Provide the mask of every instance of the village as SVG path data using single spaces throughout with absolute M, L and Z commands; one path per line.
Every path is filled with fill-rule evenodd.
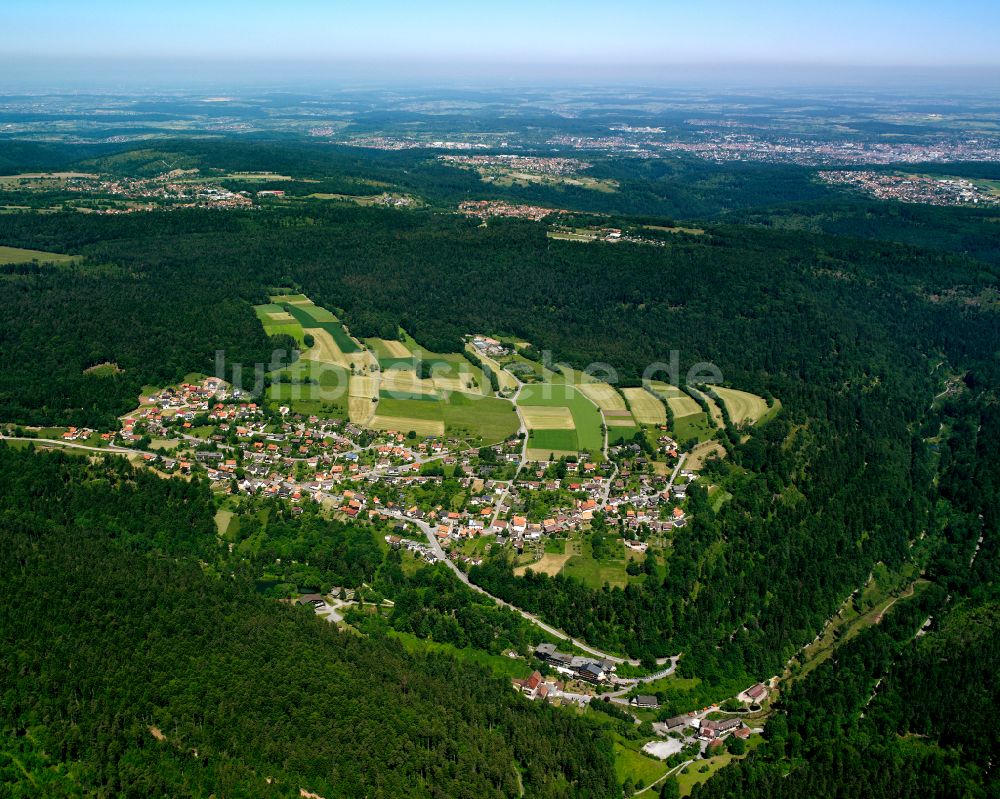
M 1000 194 L 968 179 L 891 173 L 866 170 L 853 171 L 843 170 L 820 171 L 817 176 L 827 184 L 846 186 L 866 193 L 880 200 L 893 200 L 901 202 L 945 206 L 970 205 L 982 205 L 991 206 L 1000 205 Z
M 201 475 L 220 494 L 260 496 L 290 503 L 294 513 L 311 501 L 327 512 L 357 519 L 392 519 L 399 528 L 389 543 L 431 563 L 446 558 L 467 571 L 495 547 L 509 547 L 526 569 L 541 561 L 551 546 L 563 547 L 588 532 L 597 516 L 616 535 L 627 562 L 640 559 L 651 545 L 664 546 L 672 532 L 689 524 L 685 501 L 698 473 L 682 468 L 680 448 L 664 429 L 658 432 L 656 453 L 650 454 L 634 443 L 609 446 L 606 459 L 587 454 L 545 463 L 527 462 L 521 435 L 472 450 L 460 439 L 370 430 L 345 420 L 293 413 L 288 407 L 263 404 L 218 378 L 206 377 L 145 394 L 137 408 L 120 419 L 120 430 L 103 432 L 75 427 L 53 433 L 66 445 L 121 451 L 161 474 L 187 479 Z M 503 353 L 505 345 L 488 337 L 476 337 L 476 346 L 484 352 Z
M 582 460 L 560 464 L 530 464 L 523 461 L 521 442 L 515 438 L 476 450 L 461 449 L 462 442 L 442 437 L 412 438 L 400 432 L 367 430 L 347 421 L 294 414 L 285 405 L 272 412 L 216 377 L 147 395 L 138 409 L 122 418 L 119 432 L 101 434 L 102 439 L 121 447 L 143 449 L 142 461 L 161 472 L 183 475 L 202 474 L 221 492 L 259 495 L 296 504 L 311 501 L 351 518 L 389 517 L 430 526 L 433 537 L 450 559 L 474 566 L 480 558 L 468 556 L 465 550 L 489 551 L 474 542 L 488 538 L 492 545 L 509 546 L 519 555 L 540 550 L 545 539 L 568 536 L 589 527 L 596 512 L 621 529 L 623 545 L 632 552 L 646 552 L 651 537 L 665 535 L 689 523 L 683 504 L 696 473 L 680 469 L 675 480 L 645 471 L 649 462 L 636 444 L 610 447 L 610 461 Z M 460 509 L 451 509 L 429 500 L 447 480 L 466 498 Z M 440 558 L 420 534 L 392 541 L 431 562 Z M 659 439 L 663 457 L 675 460 L 679 455 L 676 443 L 664 434 Z M 62 435 L 67 442 L 87 438 L 94 431 L 75 429 Z M 482 341 L 485 349 L 502 350 L 502 344 Z
M 712 705 L 695 712 L 671 716 L 655 713 L 662 706 L 658 695 L 637 693 L 643 685 L 673 671 L 673 666 L 644 680 L 617 677 L 614 661 L 561 652 L 551 643 L 536 646 L 535 657 L 545 665 L 547 676 L 537 669 L 528 678 L 512 680 L 512 688 L 532 700 L 562 704 L 573 703 L 583 706 L 593 703 L 602 709 L 610 708 L 610 712 L 637 725 L 648 725 L 646 733 L 657 736 L 643 746 L 644 753 L 659 759 L 690 757 L 699 755 L 707 758 L 740 746 L 733 741 L 746 742 L 752 735 L 760 733 L 758 712 L 771 691 L 765 684 L 757 683 L 721 705 Z
M 533 568 L 554 575 L 568 560 L 570 552 L 582 552 L 606 579 L 607 562 L 590 553 L 591 542 L 602 537 L 613 548 L 616 580 L 642 579 L 647 556 L 652 564 L 670 547 L 673 535 L 691 523 L 689 490 L 701 479 L 696 469 L 683 468 L 688 455 L 670 435 L 667 424 L 654 425 L 647 438 L 655 447 L 622 441 L 601 451 L 541 462 L 527 458 L 523 432 L 491 445 L 472 448 L 462 439 L 366 428 L 346 419 L 294 412 L 289 406 L 261 400 L 219 378 L 191 375 L 176 386 L 145 390 L 136 409 L 121 417 L 119 430 L 102 432 L 76 427 L 59 433 L 62 445 L 121 452 L 162 476 L 177 479 L 206 479 L 225 504 L 252 496 L 284 505 L 293 515 L 313 512 L 375 525 L 385 545 L 415 563 L 443 564 L 471 589 L 483 592 L 467 574 L 498 548 L 516 563 L 515 575 Z M 538 626 L 543 640 L 528 653 L 509 652 L 531 675 L 511 680 L 512 688 L 529 700 L 604 712 L 632 731 L 642 755 L 673 769 L 695 769 L 698 759 L 713 763 L 760 741 L 761 711 L 769 687 L 755 684 L 734 700 L 673 716 L 661 687 L 673 677 L 680 655 L 659 660 L 650 674 L 619 673 L 625 661 L 568 638 L 560 645 L 544 639 L 556 631 L 532 615 L 514 609 Z M 304 593 L 295 600 L 332 622 L 344 624 L 344 609 L 359 604 L 355 592 L 332 591 L 327 594 Z M 468 342 L 482 357 L 502 359 L 516 350 L 508 341 L 476 334 Z M 383 599 L 386 613 L 393 603 Z

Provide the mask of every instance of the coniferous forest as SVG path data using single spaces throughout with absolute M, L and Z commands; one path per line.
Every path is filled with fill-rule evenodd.
M 670 556 L 640 584 L 595 589 L 572 577 L 515 573 L 503 551 L 469 570 L 471 582 L 589 643 L 645 663 L 683 651 L 678 673 L 706 685 L 751 684 L 777 674 L 877 567 L 918 572 L 922 589 L 782 692 L 759 747 L 693 790 L 696 797 L 996 797 L 998 609 L 1000 482 L 1000 327 L 996 233 L 979 210 L 910 209 L 824 195 L 795 168 L 740 167 L 737 184 L 688 194 L 667 191 L 669 180 L 707 179 L 712 167 L 693 163 L 656 174 L 636 165 L 618 177 L 637 194 L 586 201 L 615 221 L 639 213 L 695 219 L 703 234 L 674 234 L 661 246 L 555 241 L 538 222 L 471 219 L 429 208 L 404 211 L 341 204 L 267 205 L 247 211 L 186 210 L 101 216 L 70 212 L 0 214 L 0 243 L 82 257 L 77 263 L 0 266 L 0 421 L 16 425 L 113 427 L 146 387 L 214 371 L 217 351 L 243 366 L 246 388 L 275 347 L 253 312 L 277 288 L 300 291 L 341 316 L 354 335 L 397 338 L 400 326 L 434 352 L 457 353 L 472 330 L 512 335 L 577 368 L 601 360 L 633 387 L 651 362 L 715 363 L 729 384 L 781 403 L 781 413 L 757 429 L 722 434 L 731 499 L 715 510 L 700 488 L 690 492 L 691 524 L 676 534 Z M 441 654 L 408 655 L 387 629 L 494 653 L 534 640 L 522 618 L 481 599 L 440 567 L 404 574 L 397 555 L 380 550 L 381 526 L 278 513 L 268 522 L 266 545 L 243 559 L 226 557 L 216 541 L 213 496 L 203 481 L 165 480 L 117 458 L 89 459 L 0 445 L 0 783 L 22 796 L 298 796 L 301 789 L 327 797 L 618 797 L 621 790 L 606 729 L 574 713 L 521 699 L 505 681 Z M 268 158 L 268 169 L 320 174 L 325 190 L 356 190 L 360 175 L 376 176 L 443 204 L 468 195 L 467 175 L 416 165 L 405 154 L 357 155 L 269 144 L 262 152 L 205 143 L 172 145 L 178 155 L 240 169 Z M 395 598 L 394 613 L 351 634 L 257 591 L 262 568 L 284 559 L 287 581 L 373 589 Z M 6 154 L 10 170 L 62 163 L 60 152 L 33 148 Z M 511 187 L 510 199 L 544 201 L 550 188 Z M 86 370 L 108 361 L 122 371 L 98 377 Z

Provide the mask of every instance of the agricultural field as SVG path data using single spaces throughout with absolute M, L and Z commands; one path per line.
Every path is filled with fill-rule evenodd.
M 100 176 L 96 174 L 85 172 L 56 172 L 54 173 L 28 173 L 0 176 L 0 187 L 8 188 L 20 184 L 34 185 L 49 182 L 62 182 L 69 179 L 77 178 L 92 179 Z
M 701 409 L 695 400 L 678 387 L 657 381 L 650 381 L 649 388 L 654 394 L 667 402 L 675 419 L 703 413 Z
M 288 406 L 294 412 L 306 415 L 322 415 L 334 418 L 346 418 L 348 414 L 347 397 L 341 392 L 335 392 L 323 387 L 312 384 L 298 384 L 274 383 L 267 389 L 267 398 L 272 402 Z
M 775 409 L 769 408 L 764 398 L 739 390 L 717 386 L 713 390 L 721 398 L 734 425 L 738 426 L 744 423 L 756 424 Z M 775 406 L 779 405 L 776 400 Z
M 601 414 L 589 399 L 578 390 L 566 384 L 547 384 L 526 384 L 518 399 L 518 405 L 529 429 L 528 453 L 529 459 L 546 460 L 551 456 L 557 457 L 585 450 L 595 457 L 599 457 L 604 445 Z M 572 419 L 572 427 L 568 427 L 565 411 L 548 409 L 567 409 Z
M 580 382 L 577 387 L 581 392 L 603 411 L 608 428 L 622 427 L 635 429 L 635 422 L 624 400 L 615 388 L 605 382 Z
M 353 423 L 363 425 L 368 424 L 377 407 L 377 403 L 379 398 L 377 377 L 366 375 L 351 375 L 350 380 L 348 402 L 348 416 Z
M 721 409 L 716 401 L 710 396 L 693 388 L 689 388 L 690 392 L 695 396 L 704 399 L 708 406 L 713 424 L 716 427 L 721 428 L 725 426 L 723 414 Z
M 579 443 L 575 430 L 543 429 L 530 429 L 528 438 L 527 459 L 533 461 L 544 461 L 557 458 L 575 456 L 579 451 Z
M 348 398 L 351 376 L 348 369 L 334 361 L 317 357 L 317 353 L 323 352 L 322 344 L 318 344 L 304 353 L 301 358 L 288 366 L 271 374 L 272 384 L 267 389 L 267 397 L 270 401 L 286 405 L 298 414 L 324 414 L 337 418 L 346 418 L 348 414 Z M 286 332 L 300 340 L 303 332 L 296 321 L 287 329 L 269 329 L 269 324 L 282 327 L 281 322 L 263 321 L 267 333 Z M 276 312 L 264 310 L 269 306 L 258 306 L 258 317 Z
M 572 413 L 567 406 L 524 406 L 520 411 L 527 427 L 531 429 L 575 430 L 575 424 Z
M 362 346 L 350 336 L 334 314 L 327 309 L 316 305 L 307 296 L 300 294 L 291 295 L 275 295 L 271 297 L 272 303 L 280 306 L 297 321 L 308 332 L 313 332 L 316 328 L 327 332 L 341 352 L 348 355 L 362 351 Z
M 443 436 L 445 431 L 444 416 L 444 403 L 432 396 L 425 399 L 403 399 L 381 393 L 376 414 L 366 424 L 373 429 L 388 430 L 404 433 L 412 431 L 421 436 Z
M 369 347 L 380 362 L 384 359 L 408 359 L 412 357 L 412 353 L 405 345 L 402 341 L 393 340 L 378 338 L 368 338 L 363 341 Z
M 519 421 L 513 404 L 506 400 L 490 397 L 478 397 L 455 392 L 450 395 L 445 403 L 444 416 L 447 434 L 465 439 L 473 443 L 480 442 L 490 444 L 502 441 L 516 434 L 519 427 Z
M 254 309 L 257 317 L 261 322 L 267 335 L 290 335 L 298 342 L 299 346 L 305 348 L 304 341 L 304 332 L 300 323 L 280 305 L 275 304 L 257 305 Z
M 628 402 L 635 420 L 641 424 L 654 425 L 666 423 L 666 412 L 662 401 L 645 388 L 623 388 L 622 392 Z
M 656 396 L 666 401 L 673 416 L 672 435 L 681 443 L 695 440 L 702 442 L 712 439 L 715 433 L 715 428 L 708 417 L 695 400 L 678 387 L 657 381 L 651 381 L 647 387 Z
M 421 435 L 447 435 L 464 439 L 475 445 L 496 443 L 513 435 L 520 425 L 513 405 L 505 400 L 489 397 L 481 397 L 455 392 L 444 398 L 426 395 L 411 397 L 401 397 L 395 394 L 381 393 L 375 417 L 368 423 L 369 427 L 406 433 L 412 430 Z
M 32 262 L 43 263 L 67 264 L 80 260 L 80 256 L 75 256 L 58 253 L 4 246 L 0 246 L 0 265 L 34 263 Z
M 495 360 L 477 351 L 471 343 L 466 345 L 465 349 L 478 357 L 488 366 L 492 369 L 497 376 L 500 391 L 503 393 L 512 393 L 517 390 L 518 382 L 515 377 L 508 372 Z
M 439 354 L 424 349 L 404 332 L 402 341 L 373 338 L 363 344 L 350 336 L 331 312 L 316 305 L 303 294 L 272 295 L 272 303 L 254 308 L 268 334 L 285 333 L 292 336 L 304 347 L 304 335 L 312 335 L 313 343 L 295 364 L 271 376 L 276 380 L 268 390 L 268 399 L 288 405 L 294 412 L 320 415 L 326 413 L 375 429 L 414 432 L 422 436 L 454 435 L 476 446 L 501 441 L 516 433 L 520 425 L 513 403 L 492 397 L 489 384 L 481 370 L 459 353 Z M 432 376 L 421 379 L 416 372 L 417 362 L 429 363 Z
M 381 391 L 402 398 L 408 396 L 418 395 L 436 399 L 439 395 L 432 379 L 420 379 L 413 370 L 396 367 L 391 367 L 381 372 Z

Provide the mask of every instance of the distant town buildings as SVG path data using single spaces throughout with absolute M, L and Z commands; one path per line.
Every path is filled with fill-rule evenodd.
M 865 171 L 836 170 L 819 172 L 820 179 L 829 184 L 846 186 L 860 190 L 878 199 L 943 206 L 962 205 L 1000 205 L 1000 194 L 994 193 L 970 180 L 961 178 Z

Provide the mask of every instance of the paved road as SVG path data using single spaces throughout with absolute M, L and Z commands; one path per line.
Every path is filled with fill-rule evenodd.
M 142 455 L 149 454 L 143 451 L 111 445 L 105 447 L 101 447 L 79 444 L 74 442 L 64 441 L 57 439 L 35 438 L 11 436 L 7 436 L 0 434 L 0 439 L 10 441 L 16 441 L 27 442 L 42 446 L 50 446 L 70 448 L 96 452 L 107 454 L 131 454 Z
M 688 455 L 687 453 L 682 453 L 679 458 L 674 470 L 668 483 L 667 491 L 670 491 L 679 474 Z
M 621 658 L 602 651 L 572 637 L 566 633 L 546 623 L 533 614 L 519 608 L 492 594 L 470 581 L 467 575 L 454 562 L 447 558 L 430 525 L 423 521 L 409 518 L 397 512 L 387 512 L 386 515 L 415 524 L 425 535 L 432 549 L 439 559 L 443 560 L 462 582 L 474 591 L 489 597 L 499 606 L 509 608 L 548 633 L 561 640 L 568 641 L 581 650 L 601 659 L 606 659 L 618 664 L 628 663 L 632 665 L 640 665 L 638 660 Z
M 669 667 L 658 671 L 645 677 L 635 678 L 615 678 L 614 684 L 622 687 L 614 691 L 607 693 L 601 693 L 604 697 L 615 701 L 624 696 L 636 687 L 645 684 L 651 683 L 673 674 L 681 657 L 680 654 L 662 660 L 670 663 Z M 618 702 L 621 704 L 627 703 L 625 702 Z
M 513 405 L 519 421 L 519 433 L 522 437 L 522 445 L 521 456 L 517 475 L 525 466 L 527 461 L 528 435 L 528 431 L 523 416 L 517 403 L 520 394 L 525 385 L 510 369 L 504 369 L 517 382 L 517 389 L 510 399 Z

